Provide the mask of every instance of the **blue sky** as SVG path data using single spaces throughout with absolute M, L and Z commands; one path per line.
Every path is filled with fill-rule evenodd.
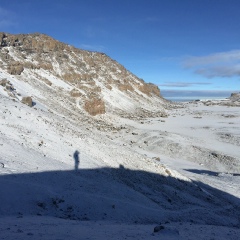
M 47 34 L 61 41 L 84 49 L 104 52 L 109 56 L 122 64 L 129 70 L 147 82 L 156 83 L 162 91 L 174 93 L 188 91 L 199 92 L 203 91 L 221 95 L 227 95 L 231 92 L 240 90 L 240 0 L 234 0 L 54 0 L 0 0 L 0 31 L 12 33 L 28 33 L 39 32 Z

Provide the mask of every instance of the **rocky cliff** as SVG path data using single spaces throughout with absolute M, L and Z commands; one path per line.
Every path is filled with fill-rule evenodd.
M 103 53 L 86 51 L 68 45 L 60 42 L 46 35 L 37 33 L 33 34 L 14 34 L 0 33 L 0 60 L 1 78 L 12 76 L 15 80 L 25 82 L 35 90 L 29 93 L 36 102 L 39 102 L 49 107 L 49 103 L 56 111 L 63 108 L 68 111 L 78 111 L 92 115 L 111 113 L 123 116 L 160 116 L 165 115 L 164 108 L 168 103 L 161 96 L 158 87 L 150 83 L 146 83 L 130 72 L 120 64 Z M 19 91 L 13 87 L 14 91 L 7 91 L 12 96 L 19 100 Z

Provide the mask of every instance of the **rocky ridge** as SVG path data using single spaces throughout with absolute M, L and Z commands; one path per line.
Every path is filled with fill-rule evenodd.
M 230 97 L 231 100 L 235 102 L 236 101 L 240 102 L 240 92 L 238 93 L 232 93 Z
M 204 105 L 209 106 L 217 105 L 220 106 L 238 107 L 240 106 L 240 93 L 232 93 L 230 97 L 222 100 L 208 100 L 202 101 Z
M 19 81 L 23 81 L 38 91 L 38 94 L 30 93 L 34 100 L 41 103 L 58 112 L 77 112 L 83 114 L 87 113 L 93 116 L 106 113 L 119 115 L 125 117 L 133 117 L 166 116 L 164 109 L 170 104 L 161 97 L 158 87 L 150 83 L 146 83 L 130 72 L 117 62 L 103 53 L 86 51 L 68 45 L 60 42 L 46 35 L 37 33 L 33 34 L 12 34 L 0 33 L 0 69 L 3 71 L 0 80 L 10 76 Z M 15 91 L 9 91 L 7 92 L 20 101 L 19 93 L 16 88 Z

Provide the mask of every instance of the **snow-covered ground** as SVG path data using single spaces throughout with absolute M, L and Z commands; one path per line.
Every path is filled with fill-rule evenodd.
M 29 89 L 36 98 L 35 106 L 31 108 L 8 96 L 0 85 L 0 239 L 7 239 L 186 239 L 239 239 L 240 233 L 240 124 L 240 112 L 238 107 L 206 106 L 202 103 L 187 104 L 183 107 L 169 110 L 169 117 L 133 120 L 125 119 L 112 115 L 99 116 L 93 118 L 82 115 L 72 116 L 67 112 L 51 109 L 52 104 L 47 95 L 41 96 L 37 89 L 31 90 L 31 86 L 14 78 L 2 73 L 20 92 Z

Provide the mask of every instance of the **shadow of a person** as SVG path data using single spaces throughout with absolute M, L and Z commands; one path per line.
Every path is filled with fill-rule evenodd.
M 79 164 L 80 162 L 79 157 L 79 153 L 80 155 L 79 151 L 76 150 L 73 155 L 73 156 L 75 163 L 75 171 L 78 171 Z

